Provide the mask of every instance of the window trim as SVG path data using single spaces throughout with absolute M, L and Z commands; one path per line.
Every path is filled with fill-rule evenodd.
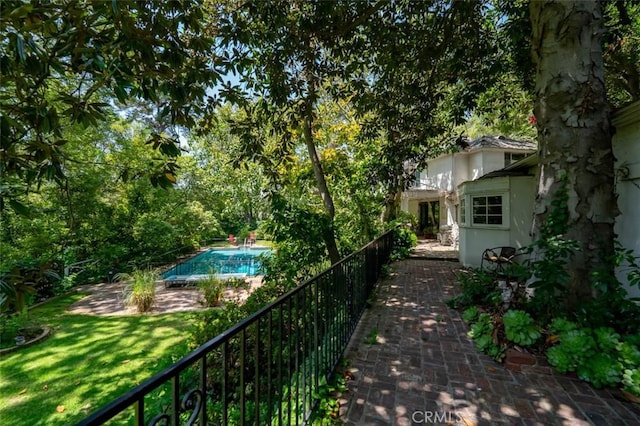
M 527 157 L 528 154 L 519 152 L 504 152 L 504 167 L 506 167 L 510 165 Z M 516 159 L 512 158 L 515 156 L 519 158 Z

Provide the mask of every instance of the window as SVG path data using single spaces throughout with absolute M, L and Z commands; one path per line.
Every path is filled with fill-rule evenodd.
M 503 209 L 502 202 L 502 196 L 482 196 L 478 197 L 472 197 L 472 224 L 502 225 L 503 223 L 502 213 Z
M 460 217 L 459 220 L 459 224 L 461 225 L 465 225 L 466 223 L 466 216 L 465 203 L 465 199 L 463 198 L 460 199 L 459 210 Z
M 528 154 L 520 153 L 511 153 L 505 152 L 504 155 L 504 165 L 505 167 L 522 159 L 526 157 L 527 155 Z

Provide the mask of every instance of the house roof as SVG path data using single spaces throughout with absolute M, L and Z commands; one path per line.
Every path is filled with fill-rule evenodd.
M 485 135 L 473 140 L 462 142 L 467 145 L 463 149 L 467 151 L 475 150 L 485 148 L 494 148 L 510 150 L 533 151 L 537 150 L 537 146 L 534 142 L 510 139 L 503 136 L 487 136 Z
M 539 160 L 538 154 L 534 153 L 518 161 L 513 163 L 506 167 L 486 174 L 479 178 L 480 179 L 492 178 L 496 177 L 505 176 L 530 176 L 530 170 L 538 164 Z

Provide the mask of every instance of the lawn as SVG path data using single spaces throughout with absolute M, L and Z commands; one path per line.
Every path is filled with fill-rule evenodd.
M 0 423 L 7 425 L 64 425 L 73 424 L 175 361 L 186 352 L 186 329 L 191 313 L 177 313 L 161 315 L 101 316 L 69 314 L 66 309 L 69 305 L 84 296 L 77 294 L 71 294 L 34 309 L 31 314 L 53 329 L 53 333 L 44 341 L 0 357 Z

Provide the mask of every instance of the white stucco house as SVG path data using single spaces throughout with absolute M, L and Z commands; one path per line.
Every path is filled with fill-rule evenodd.
M 459 201 L 458 186 L 465 181 L 476 180 L 489 173 L 503 168 L 535 152 L 536 144 L 532 142 L 509 139 L 501 136 L 485 136 L 472 140 L 467 139 L 459 142 L 454 152 L 428 160 L 426 169 L 416 172 L 416 179 L 412 186 L 401 194 L 401 209 L 415 215 L 418 219 L 420 234 L 439 238 L 442 242 L 456 244 L 458 239 L 458 221 L 460 205 Z
M 468 180 L 458 185 L 459 209 L 459 260 L 465 266 L 480 267 L 483 251 L 487 248 L 506 246 L 520 248 L 532 243 L 530 234 L 533 218 L 533 205 L 536 187 L 536 175 L 538 163 L 537 153 L 524 159 L 488 174 L 476 180 Z M 616 219 L 615 230 L 618 240 L 624 248 L 634 250 L 636 257 L 640 255 L 640 101 L 616 111 L 612 118 L 612 123 L 616 130 L 613 140 L 613 148 L 616 159 L 616 190 L 618 197 L 618 207 L 621 213 Z M 626 286 L 630 297 L 640 297 L 640 288 Z M 626 283 L 625 267 L 621 267 L 617 272 L 620 281 Z

